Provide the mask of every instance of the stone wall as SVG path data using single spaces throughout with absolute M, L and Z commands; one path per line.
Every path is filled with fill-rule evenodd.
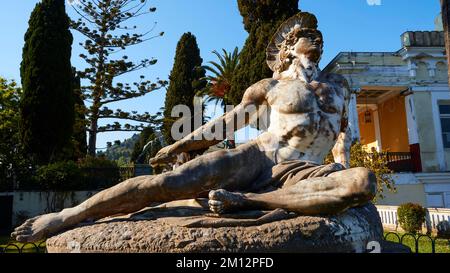
M 96 191 L 73 191 L 71 192 L 14 192 L 0 193 L 1 196 L 13 196 L 12 226 L 14 227 L 20 224 L 28 218 L 36 216 L 41 214 L 60 210 L 77 205 L 96 193 Z

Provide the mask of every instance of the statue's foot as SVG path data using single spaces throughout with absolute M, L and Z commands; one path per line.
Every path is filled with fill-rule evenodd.
M 235 193 L 226 191 L 226 190 L 221 189 L 217 190 L 210 191 L 209 196 L 209 201 L 208 203 L 211 211 L 218 214 L 222 214 L 231 211 L 236 210 L 243 207 L 245 202 L 245 196 L 240 193 Z
M 17 227 L 11 235 L 11 237 L 20 242 L 36 242 L 45 239 L 50 235 L 63 229 L 64 227 L 63 216 L 59 213 L 52 213 L 44 215 L 35 217 L 27 220 L 21 226 Z

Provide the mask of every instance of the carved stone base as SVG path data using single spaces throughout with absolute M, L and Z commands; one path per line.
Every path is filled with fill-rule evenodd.
M 334 252 L 366 252 L 369 241 L 379 242 L 382 248 L 386 245 L 391 251 L 396 253 L 394 245 L 383 243 L 383 233 L 380 218 L 374 205 L 370 204 L 360 208 L 353 208 L 338 216 L 324 217 L 293 216 L 285 213 L 276 214 L 274 218 L 265 216 L 260 212 L 252 212 L 260 219 L 241 219 L 248 218 L 250 213 L 239 215 L 233 215 L 234 219 L 213 218 L 205 211 L 198 207 L 155 208 L 124 217 L 103 220 L 94 224 L 81 226 L 58 235 L 47 240 L 47 252 L 72 252 L 93 253 L 97 252 L 150 253 L 181 253 L 204 252 L 285 252 L 289 253 Z M 402 248 L 398 246 L 398 252 L 404 252 Z

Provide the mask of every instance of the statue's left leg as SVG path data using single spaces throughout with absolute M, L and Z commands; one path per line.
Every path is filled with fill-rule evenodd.
M 232 191 L 246 189 L 258 177 L 263 170 L 271 168 L 273 164 L 259 148 L 255 142 L 250 142 L 232 150 L 224 150 L 206 154 L 186 163 L 173 171 L 157 175 L 137 177 L 127 180 L 98 193 L 77 206 L 54 213 L 42 215 L 28 220 L 20 226 L 15 229 L 12 235 L 17 241 L 30 242 L 39 240 L 73 226 L 88 219 L 96 220 L 109 216 L 134 212 L 144 208 L 154 202 L 165 202 L 177 200 L 195 198 L 209 192 L 210 190 L 224 188 Z
M 249 194 L 234 193 L 222 190 L 211 191 L 209 204 L 212 211 L 218 213 L 222 213 L 229 210 L 248 209 L 265 209 L 270 210 L 280 208 L 306 215 L 335 214 L 343 211 L 349 208 L 365 204 L 373 199 L 376 193 L 376 178 L 373 173 L 364 168 L 354 168 L 346 170 L 335 172 L 325 177 L 319 177 L 303 180 L 291 186 L 282 188 L 271 192 L 260 194 L 249 193 Z

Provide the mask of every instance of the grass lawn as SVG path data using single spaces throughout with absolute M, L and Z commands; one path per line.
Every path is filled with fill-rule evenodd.
M 435 253 L 450 253 L 450 241 L 445 239 L 436 239 L 435 244 Z M 427 237 L 421 237 L 419 241 L 419 253 L 432 253 L 432 245 L 431 240 Z M 403 244 L 407 246 L 411 249 L 414 254 L 415 252 L 415 239 L 411 236 L 405 236 L 403 239 Z M 388 236 L 387 240 L 389 241 L 398 242 L 398 237 L 392 234 Z M 400 237 L 401 238 L 404 234 L 405 233 L 397 233 Z M 389 232 L 385 232 L 385 236 Z
M 1 250 L 8 246 L 9 247 L 8 248 L 3 251 L 6 252 L 10 252 L 15 253 L 19 252 L 18 248 L 21 249 L 23 248 L 23 252 L 31 253 L 36 252 L 37 252 L 37 250 L 35 246 L 40 246 L 38 245 L 42 242 L 34 243 L 35 245 L 29 243 L 24 244 L 16 241 L 12 239 L 8 236 L 0 236 L 0 250 Z M 41 250 L 40 250 L 42 253 L 45 246 L 45 243 L 41 244 Z M 11 245 L 9 246 L 7 245 L 9 244 L 13 244 L 17 246 L 17 247 Z

